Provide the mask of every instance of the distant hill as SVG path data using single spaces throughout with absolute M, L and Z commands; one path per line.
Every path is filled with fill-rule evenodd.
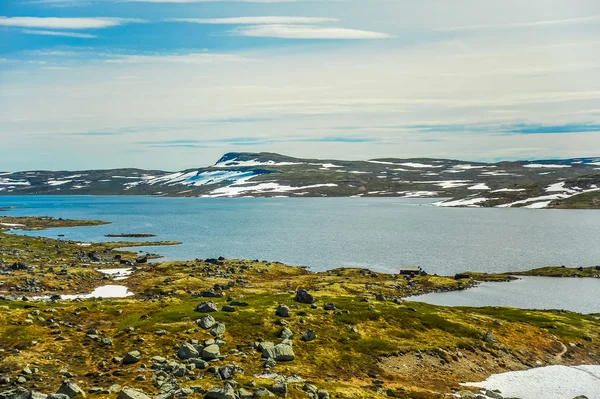
M 53 195 L 57 194 L 100 195 L 151 195 L 189 197 L 397 197 L 439 197 L 438 206 L 515 207 L 544 208 L 600 208 L 600 158 L 585 158 L 488 163 L 443 159 L 417 158 L 406 159 L 390 158 L 356 161 L 302 159 L 271 153 L 227 153 L 212 166 L 175 172 L 156 170 L 124 169 L 76 171 L 30 171 L 0 174 L 0 195 Z

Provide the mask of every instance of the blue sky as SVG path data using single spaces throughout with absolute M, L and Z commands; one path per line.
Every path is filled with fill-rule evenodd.
M 211 164 L 227 151 L 272 151 L 300 157 L 351 159 L 382 157 L 440 157 L 478 160 L 523 159 L 600 155 L 600 3 L 596 0 L 535 0 L 423 0 L 289 0 L 223 1 L 195 0 L 0 0 L 0 170 L 130 167 L 180 169 Z

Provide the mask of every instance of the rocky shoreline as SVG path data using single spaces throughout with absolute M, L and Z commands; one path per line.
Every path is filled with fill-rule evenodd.
M 192 261 L 147 263 L 134 252 L 118 251 L 118 243 L 93 243 L 85 249 L 73 242 L 0 233 L 1 265 L 11 272 L 1 277 L 8 294 L 0 302 L 0 399 L 71 399 L 75 398 L 164 399 L 187 397 L 230 399 L 271 397 L 302 398 L 379 398 L 390 397 L 422 399 L 446 398 L 449 394 L 461 398 L 502 398 L 502 393 L 462 387 L 460 382 L 485 380 L 490 374 L 555 364 L 600 364 L 600 316 L 500 308 L 445 308 L 411 301 L 408 296 L 426 292 L 465 289 L 482 281 L 503 281 L 507 275 L 477 275 L 468 273 L 447 277 L 424 274 L 411 277 L 378 273 L 365 269 L 338 269 L 317 273 L 275 262 L 223 259 L 197 259 Z M 127 298 L 31 301 L 30 286 L 37 286 L 40 292 L 82 292 L 111 281 L 112 277 L 97 270 L 124 267 L 122 261 L 135 263 L 124 282 L 135 295 Z

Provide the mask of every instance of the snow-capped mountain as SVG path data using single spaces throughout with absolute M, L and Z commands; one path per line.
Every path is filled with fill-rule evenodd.
M 154 170 L 124 169 L 76 171 L 33 171 L 0 173 L 0 195 L 45 194 L 148 195 L 215 197 L 313 197 L 317 196 L 348 197 L 439 197 L 444 199 L 435 203 L 439 206 L 518 207 L 540 208 L 549 207 L 600 207 L 600 158 L 585 158 L 488 163 L 441 159 L 401 159 L 391 158 L 357 161 L 299 159 L 271 153 L 227 153 L 212 166 L 202 168 L 173 172 Z

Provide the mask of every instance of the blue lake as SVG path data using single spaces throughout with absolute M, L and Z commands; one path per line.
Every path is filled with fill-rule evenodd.
M 173 198 L 130 196 L 0 196 L 0 207 L 17 206 L 3 215 L 45 215 L 65 218 L 106 220 L 113 224 L 102 226 L 59 229 L 26 233 L 54 237 L 64 233 L 66 239 L 89 241 L 111 240 L 103 236 L 110 233 L 152 233 L 158 236 L 152 240 L 176 240 L 184 243 L 178 246 L 141 248 L 147 251 L 161 254 L 168 260 L 219 257 L 276 260 L 317 270 L 356 266 L 387 272 L 396 272 L 399 266 L 419 265 L 430 273 L 451 274 L 462 271 L 516 271 L 551 265 L 586 266 L 600 264 L 600 211 L 508 209 L 441 208 L 428 205 L 431 201 L 425 199 L 371 198 L 285 198 L 259 199 Z

